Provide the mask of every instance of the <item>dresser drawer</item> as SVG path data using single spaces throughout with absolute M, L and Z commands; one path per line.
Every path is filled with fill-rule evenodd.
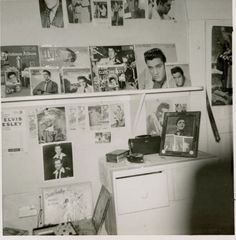
M 152 173 L 136 175 L 116 178 L 116 194 L 117 206 L 118 214 L 123 214 L 150 209 L 167 206 L 169 205 L 168 191 L 167 178 L 165 171 L 159 172 L 152 172 Z

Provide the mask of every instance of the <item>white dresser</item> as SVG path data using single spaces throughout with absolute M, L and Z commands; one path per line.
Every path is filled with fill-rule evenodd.
M 154 234 L 152 235 L 173 234 L 192 234 L 192 226 L 193 222 L 192 215 L 195 205 L 196 194 L 200 193 L 199 188 L 207 186 L 209 180 L 207 172 L 211 167 L 219 162 L 217 158 L 206 153 L 200 152 L 197 158 L 169 157 L 159 156 L 158 154 L 146 155 L 144 163 L 137 164 L 128 162 L 127 160 L 119 163 L 107 163 L 104 159 L 100 161 L 100 175 L 102 183 L 107 187 L 112 194 L 113 198 L 109 208 L 105 224 L 108 234 L 143 235 Z M 206 173 L 201 177 L 201 171 Z M 209 229 L 211 223 L 207 222 Z

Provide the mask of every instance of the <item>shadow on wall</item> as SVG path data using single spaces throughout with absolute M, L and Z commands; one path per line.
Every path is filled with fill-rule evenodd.
M 210 234 L 215 235 L 229 235 L 234 234 L 234 212 L 233 177 L 233 161 L 229 163 L 228 161 L 222 161 L 212 164 L 208 164 L 198 171 L 196 175 L 194 190 L 193 203 L 192 208 L 190 212 L 190 230 L 191 234 L 197 234 L 206 235 Z

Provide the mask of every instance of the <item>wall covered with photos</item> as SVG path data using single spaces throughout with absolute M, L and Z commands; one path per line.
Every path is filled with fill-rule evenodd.
M 177 63 L 182 65 L 184 69 L 188 65 L 187 71 L 192 86 L 203 86 L 208 88 L 206 74 L 207 70 L 205 62 L 206 58 L 205 26 L 207 19 L 229 19 L 225 23 L 230 24 L 231 8 L 231 1 L 215 1 L 175 0 L 173 19 L 160 21 L 150 17 L 148 5 L 140 5 L 145 11 L 145 17 L 134 17 L 131 11 L 124 13 L 123 22 L 119 19 L 112 22 L 112 10 L 107 16 L 106 21 L 98 15 L 88 23 L 72 23 L 68 15 L 67 3 L 73 1 L 62 1 L 64 13 L 64 24 L 62 28 L 42 28 L 39 0 L 6 0 L 1 3 L 1 47 L 33 45 L 39 47 L 39 61 L 31 65 L 28 91 L 27 95 L 19 96 L 33 101 L 8 102 L 3 104 L 3 142 L 7 142 L 3 149 L 3 195 L 27 192 L 40 191 L 40 188 L 80 181 L 91 181 L 94 199 L 96 199 L 100 185 L 98 166 L 98 160 L 104 157 L 105 153 L 118 148 L 127 148 L 128 137 L 148 133 L 147 119 L 162 101 L 168 105 L 170 111 L 180 111 L 191 110 L 202 111 L 199 144 L 199 150 L 214 152 L 224 158 L 230 159 L 232 150 L 231 106 L 223 106 L 213 109 L 222 138 L 220 143 L 215 143 L 206 111 L 205 92 L 147 94 L 139 115 L 141 95 L 70 99 L 48 100 L 50 96 L 42 96 L 43 101 L 34 101 L 33 88 L 38 84 L 38 77 L 46 65 L 51 71 L 55 67 L 49 63 L 51 57 L 47 53 L 54 49 L 64 49 L 69 48 L 79 52 L 86 48 L 88 52 L 84 55 L 84 60 L 75 66 L 55 64 L 61 68 L 55 70 L 58 77 L 58 84 L 65 92 L 65 82 L 61 81 L 59 73 L 63 76 L 70 76 L 72 85 L 78 68 L 83 69 L 80 73 L 88 79 L 93 65 L 93 60 L 110 46 L 116 46 L 118 53 L 123 46 L 130 46 L 136 59 L 137 77 L 140 74 L 145 63 L 142 57 L 145 49 L 162 46 L 163 51 L 168 55 L 168 48 L 174 47 L 175 53 L 170 52 L 170 59 L 167 63 L 167 70 Z M 52 179 L 52 171 L 47 164 L 56 153 L 55 147 L 59 144 L 64 153 L 70 159 L 68 167 L 71 171 L 68 178 Z M 50 123 L 48 127 L 48 135 L 42 134 L 49 122 L 54 122 L 57 127 L 57 132 L 50 135 Z M 2 86 L 2 95 L 8 99 L 14 99 L 13 95 L 4 96 L 6 91 Z M 225 9 L 219 14 L 215 9 Z M 78 89 L 78 93 L 68 92 L 75 96 L 80 93 Z M 22 137 L 19 140 L 13 137 L 17 135 Z M 88 83 L 94 86 L 94 80 Z M 226 120 L 228 127 L 223 127 Z M 117 115 L 120 119 L 117 124 Z M 146 3 L 150 1 L 139 1 Z

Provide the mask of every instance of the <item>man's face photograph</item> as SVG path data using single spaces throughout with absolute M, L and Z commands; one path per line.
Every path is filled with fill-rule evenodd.
M 184 76 L 179 72 L 175 72 L 177 73 L 173 73 L 172 75 L 175 83 L 177 87 L 179 87 L 183 86 L 184 82 Z
M 60 170 L 62 168 L 62 164 L 60 160 L 56 160 L 54 163 L 55 168 L 56 170 Z
M 46 81 L 50 80 L 50 77 L 48 73 L 46 72 L 44 72 L 42 73 L 44 78 Z
M 160 2 L 158 8 L 158 12 L 162 14 L 168 14 L 171 8 L 172 0 L 168 0 L 167 2 L 163 4 Z
M 179 130 L 183 130 L 185 127 L 185 121 L 182 119 L 180 119 L 177 123 L 177 129 Z
M 166 78 L 165 66 L 163 62 L 160 58 L 155 58 L 151 60 L 147 60 L 147 62 L 146 63 L 150 73 L 152 77 L 153 82 L 154 81 L 161 82 Z

